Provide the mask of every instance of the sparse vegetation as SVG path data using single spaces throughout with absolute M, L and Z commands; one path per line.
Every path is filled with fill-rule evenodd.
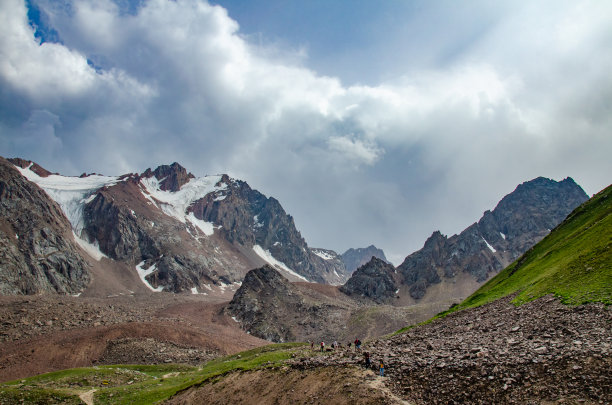
M 612 185 L 599 193 L 576 209 L 555 229 L 548 236 L 475 292 L 463 302 L 436 316 L 437 318 L 458 310 L 482 305 L 512 294 L 517 294 L 513 302 L 518 305 L 534 300 L 548 294 L 553 294 L 566 304 L 575 305 L 596 302 L 612 305 Z
M 211 361 L 199 368 L 182 365 L 127 365 L 105 366 L 73 369 L 50 373 L 0 384 L 0 403 L 5 404 L 37 403 L 44 404 L 81 404 L 80 394 L 95 389 L 94 397 L 96 404 L 152 404 L 168 398 L 180 391 L 198 385 L 232 371 L 241 370 L 245 371 L 260 368 L 277 366 L 284 360 L 290 358 L 292 354 L 306 347 L 304 343 L 289 343 L 265 346 Z

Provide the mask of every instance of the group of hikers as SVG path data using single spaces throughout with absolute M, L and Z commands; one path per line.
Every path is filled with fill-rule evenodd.
M 326 349 L 325 341 L 320 341 L 320 349 L 321 353 L 328 351 L 333 351 L 337 349 L 342 347 L 342 344 L 335 341 L 330 345 L 331 347 Z M 354 343 L 354 351 L 361 351 L 361 347 L 362 343 L 359 339 L 355 339 L 355 341 L 347 344 L 349 351 Z M 369 352 L 364 352 L 364 365 L 366 369 L 372 368 L 371 358 Z M 381 357 L 379 365 L 379 370 L 380 376 L 384 376 L 384 369 L 385 367 L 383 359 Z M 314 350 L 314 341 L 310 341 L 311 350 Z
M 320 344 L 320 351 L 322 352 L 335 350 L 342 347 L 342 344 L 335 341 L 331 344 L 329 348 L 326 349 L 325 341 L 321 341 Z M 353 342 L 349 342 L 346 346 L 350 349 L 352 344 L 354 343 L 354 346 L 356 351 L 360 351 L 362 342 L 358 339 L 354 339 L 356 340 Z M 310 341 L 311 349 L 314 350 L 314 341 Z

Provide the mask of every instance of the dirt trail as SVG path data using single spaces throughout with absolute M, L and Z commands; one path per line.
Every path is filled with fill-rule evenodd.
M 96 391 L 96 389 L 92 389 L 92 390 L 85 392 L 79 395 L 79 398 L 87 405 L 94 405 L 93 396 Z

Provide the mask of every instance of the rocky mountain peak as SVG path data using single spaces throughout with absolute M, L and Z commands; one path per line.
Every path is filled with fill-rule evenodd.
M 287 314 L 299 313 L 303 305 L 303 300 L 293 285 L 276 270 L 268 264 L 250 271 L 246 275 L 241 286 L 236 292 L 226 310 L 241 323 L 243 328 L 254 336 L 276 342 L 282 342 L 292 340 L 294 336 L 290 329 L 284 326 L 287 323 L 279 321 Z
M 372 256 L 370 261 L 358 268 L 347 282 L 339 290 L 350 296 L 358 296 L 365 297 L 380 303 L 388 301 L 394 297 L 398 288 L 398 284 L 395 279 L 395 268 L 390 264 L 383 260 L 376 257 Z
M 53 173 L 45 169 L 36 163 L 32 161 L 19 158 L 11 158 L 7 160 L 16 166 L 20 167 L 24 169 L 29 167 L 35 173 L 41 177 L 47 177 Z
M 459 234 L 448 238 L 436 231 L 427 240 L 422 249 L 408 256 L 397 270 L 403 277 L 403 283 L 409 285 L 410 295 L 416 300 L 424 296 L 428 287 L 446 280 L 453 280 L 461 272 L 470 274 L 478 283 L 482 283 L 489 277 L 502 269 L 538 242 L 560 223 L 576 207 L 588 199 L 586 193 L 570 177 L 560 182 L 541 177 L 520 184 L 512 193 L 505 196 L 492 211 L 486 211 L 478 222 L 471 225 Z
M 388 261 L 385 256 L 384 252 L 380 249 L 373 245 L 371 245 L 365 248 L 351 248 L 341 255 L 341 259 L 344 264 L 346 271 L 350 274 L 354 272 L 357 268 L 369 262 L 373 256 L 378 258 L 388 263 Z
M 291 286 L 290 282 L 271 266 L 267 264 L 259 268 L 249 271 L 246 275 L 242 283 L 241 288 L 235 293 L 240 295 L 240 291 L 244 292 L 249 290 L 253 292 L 259 293 L 267 290 L 276 294 L 282 293 L 291 290 Z
M 160 190 L 166 191 L 177 192 L 185 184 L 195 177 L 192 173 L 187 172 L 187 170 L 178 163 L 175 162 L 170 165 L 162 165 L 158 167 L 153 171 L 150 168 L 145 171 L 142 176 L 148 178 L 153 176 L 160 181 Z

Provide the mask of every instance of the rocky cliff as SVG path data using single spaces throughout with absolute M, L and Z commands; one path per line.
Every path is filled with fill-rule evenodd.
M 356 306 L 355 302 L 338 293 L 337 287 L 306 283 L 291 283 L 271 266 L 267 265 L 248 272 L 242 284 L 225 310 L 229 314 L 251 335 L 275 342 L 298 341 L 324 341 L 328 342 L 338 339 L 341 331 L 345 328 L 352 311 Z
M 339 290 L 350 296 L 357 297 L 362 297 L 370 299 L 377 303 L 382 303 L 391 301 L 396 295 L 398 288 L 398 283 L 395 279 L 396 275 L 394 266 L 373 256 L 370 261 L 357 269 L 346 283 Z
M 0 157 L 0 294 L 32 294 L 51 293 L 76 294 L 82 291 L 90 281 L 89 266 L 75 242 L 69 222 L 58 205 L 38 186 L 26 180 L 14 166 L 25 167 L 30 166 L 30 162 L 19 160 L 8 161 Z M 37 166 L 33 168 L 44 176 L 50 173 Z
M 220 226 L 220 232 L 229 242 L 250 248 L 257 246 L 261 248 L 256 250 L 267 252 L 273 257 L 300 275 L 311 281 L 324 283 L 333 282 L 340 282 L 346 279 L 344 268 L 339 263 L 325 259 L 311 250 L 295 226 L 293 218 L 285 212 L 281 205 L 275 198 L 268 197 L 253 189 L 244 181 L 232 179 L 225 175 L 220 180 L 226 186 L 221 192 L 209 194 L 198 200 L 188 209 L 197 218 Z
M 586 194 L 570 177 L 560 182 L 540 177 L 520 185 L 500 201 L 493 211 L 486 211 L 480 220 L 460 233 L 449 238 L 436 231 L 425 243 L 423 248 L 407 257 L 397 270 L 402 276 L 404 284 L 408 286 L 410 295 L 415 299 L 422 298 L 430 286 L 445 280 L 452 280 L 460 273 L 467 273 L 479 282 L 484 282 L 487 278 L 501 270 L 538 242 L 563 220 L 573 209 L 588 199 Z
M 70 177 L 53 174 L 32 162 L 16 159 L 13 163 L 19 166 L 21 173 L 33 186 L 40 185 L 46 197 L 50 197 L 58 203 L 79 243 L 85 245 L 95 261 L 105 256 L 133 268 L 148 288 L 155 291 L 206 293 L 215 288 L 223 293 L 228 285 L 235 289 L 249 269 L 270 263 L 292 280 L 303 280 L 339 284 L 349 278 L 335 252 L 310 249 L 304 239 L 296 228 L 292 217 L 286 213 L 278 201 L 250 188 L 246 182 L 221 175 L 197 178 L 177 163 L 147 170 L 142 173 L 111 177 L 94 174 Z
M 349 249 L 341 255 L 341 259 L 345 267 L 348 274 L 352 274 L 356 269 L 365 264 L 369 262 L 372 257 L 375 257 L 380 259 L 387 263 L 389 263 L 385 256 L 383 250 L 378 248 L 373 245 L 371 245 L 365 248 L 356 248 L 358 249 L 351 248 Z

